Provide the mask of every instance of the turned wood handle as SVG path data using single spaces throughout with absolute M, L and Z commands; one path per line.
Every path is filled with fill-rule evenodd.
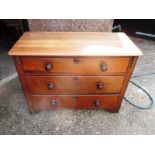
M 100 83 L 97 83 L 97 87 L 100 91 L 101 90 L 104 88 L 104 84 L 102 82 L 98 82 Z
M 100 101 L 99 100 L 95 100 L 94 104 L 97 106 L 101 105 L 100 104 Z
M 57 102 L 55 99 L 52 99 L 50 102 L 51 105 L 54 106 L 58 103 Z
M 48 63 L 45 65 L 45 69 L 48 71 L 50 71 L 52 68 L 52 64 Z
M 54 88 L 54 84 L 52 83 L 48 83 L 48 89 L 50 90 Z
M 105 72 L 106 71 L 108 70 L 108 65 L 104 63 L 102 64 L 100 64 L 101 71 Z

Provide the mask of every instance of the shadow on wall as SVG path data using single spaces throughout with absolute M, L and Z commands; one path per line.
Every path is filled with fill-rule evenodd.
M 29 26 L 29 30 L 32 31 L 63 31 L 80 32 L 90 32 L 88 31 L 95 32 L 110 32 L 112 31 L 113 21 L 115 20 L 111 19 L 30 19 L 28 20 Z

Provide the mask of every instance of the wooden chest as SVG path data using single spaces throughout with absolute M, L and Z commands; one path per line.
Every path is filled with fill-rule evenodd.
M 71 108 L 76 109 L 104 109 L 113 112 L 118 112 L 125 92 L 137 60 L 138 56 L 142 55 L 141 51 L 138 49 L 124 33 L 114 33 L 92 32 L 26 32 L 17 42 L 9 52 L 9 54 L 13 57 L 25 96 L 31 113 L 37 112 L 43 109 Z

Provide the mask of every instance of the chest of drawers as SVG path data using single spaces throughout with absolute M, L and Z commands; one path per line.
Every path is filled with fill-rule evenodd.
M 26 97 L 30 112 L 34 113 L 44 109 L 70 108 L 75 109 L 104 109 L 113 112 L 118 112 L 125 92 L 137 60 L 138 56 L 142 55 L 141 51 L 140 51 L 124 33 L 114 33 L 92 32 L 25 32 L 23 35 L 12 48 L 9 53 L 13 58 L 21 83 L 24 93 Z

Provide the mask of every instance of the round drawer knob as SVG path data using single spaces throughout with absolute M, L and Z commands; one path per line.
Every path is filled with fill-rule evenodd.
M 45 69 L 48 71 L 51 71 L 52 67 L 52 64 L 48 63 L 45 65 Z
M 52 83 L 48 83 L 48 89 L 50 90 L 54 88 L 54 84 Z
M 104 72 L 108 70 L 108 65 L 106 64 L 102 64 L 100 65 L 101 71 L 103 71 Z
M 97 89 L 102 90 L 104 88 L 104 84 L 102 82 L 98 82 L 100 83 L 97 83 Z
M 95 100 L 94 104 L 97 106 L 101 105 L 100 104 L 100 101 L 99 100 Z
M 54 106 L 57 104 L 56 100 L 54 99 L 53 98 L 50 102 L 51 105 Z
M 73 61 L 75 64 L 79 64 L 80 63 L 80 59 L 78 58 L 74 58 Z

